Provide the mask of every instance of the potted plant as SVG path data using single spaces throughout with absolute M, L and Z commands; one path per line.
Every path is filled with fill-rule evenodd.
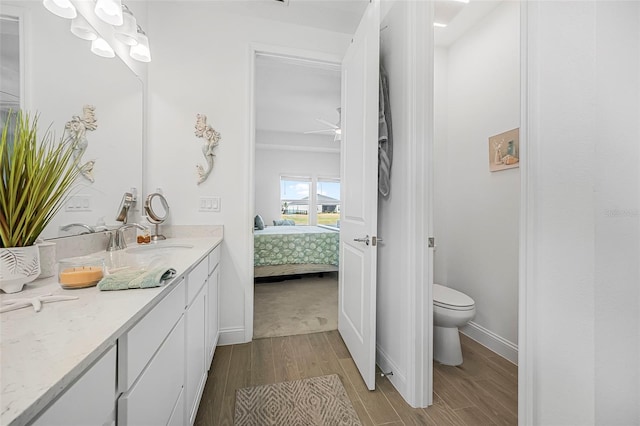
M 73 143 L 69 140 L 61 139 L 56 142 L 49 128 L 38 141 L 37 130 L 38 115 L 33 117 L 22 111 L 15 113 L 10 112 L 3 126 L 0 141 L 0 289 L 7 293 L 20 292 L 25 284 L 36 279 L 40 272 L 39 255 L 38 247 L 34 243 L 43 230 L 63 205 L 67 195 L 79 172 L 73 156 Z

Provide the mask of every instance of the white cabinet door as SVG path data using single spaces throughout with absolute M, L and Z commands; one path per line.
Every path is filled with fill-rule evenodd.
M 207 285 L 208 292 L 207 295 L 207 315 L 208 319 L 207 324 L 207 370 L 210 368 L 217 343 L 219 335 L 219 310 L 218 306 L 219 294 L 219 267 L 217 267 L 209 277 Z
M 203 286 L 197 294 L 188 308 L 186 312 L 186 340 L 185 344 L 186 358 L 186 375 L 185 379 L 186 405 L 186 423 L 191 425 L 194 423 L 195 417 L 206 378 L 206 368 L 205 363 L 206 355 L 206 336 L 207 286 Z
M 182 394 L 184 378 L 184 343 L 185 335 L 184 318 L 180 316 L 180 319 L 144 370 L 131 389 L 120 397 L 118 401 L 118 426 L 157 425 L 165 425 L 169 422 L 178 399 Z
M 116 394 L 116 346 L 114 345 L 72 385 L 39 417 L 33 422 L 33 426 L 70 426 L 75 425 L 82 426 L 103 425 L 112 423 L 115 418 Z

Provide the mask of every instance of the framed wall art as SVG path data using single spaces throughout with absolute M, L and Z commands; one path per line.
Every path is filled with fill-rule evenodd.
M 520 152 L 519 135 L 519 128 L 518 128 L 490 137 L 488 145 L 489 149 L 489 170 L 492 172 L 515 168 L 519 167 L 519 156 Z

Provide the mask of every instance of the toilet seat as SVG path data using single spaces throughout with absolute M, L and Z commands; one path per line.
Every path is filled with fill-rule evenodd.
M 433 286 L 433 302 L 435 306 L 446 309 L 461 311 L 467 311 L 475 308 L 475 303 L 473 299 L 467 295 L 456 290 L 434 283 Z

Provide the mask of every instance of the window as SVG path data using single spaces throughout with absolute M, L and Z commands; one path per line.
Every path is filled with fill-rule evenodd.
M 293 220 L 296 225 L 322 225 L 339 226 L 340 210 L 340 180 L 336 178 L 328 178 L 302 177 L 281 176 L 280 183 L 280 195 L 281 219 Z
M 339 226 L 340 210 L 340 181 L 337 179 L 318 179 L 316 183 L 316 195 L 317 217 L 317 224 L 322 225 Z
M 306 225 L 310 224 L 309 216 L 310 210 L 309 208 L 310 204 L 309 200 L 311 192 L 311 178 L 286 177 L 282 176 L 280 184 L 281 218 L 293 220 L 298 225 Z

